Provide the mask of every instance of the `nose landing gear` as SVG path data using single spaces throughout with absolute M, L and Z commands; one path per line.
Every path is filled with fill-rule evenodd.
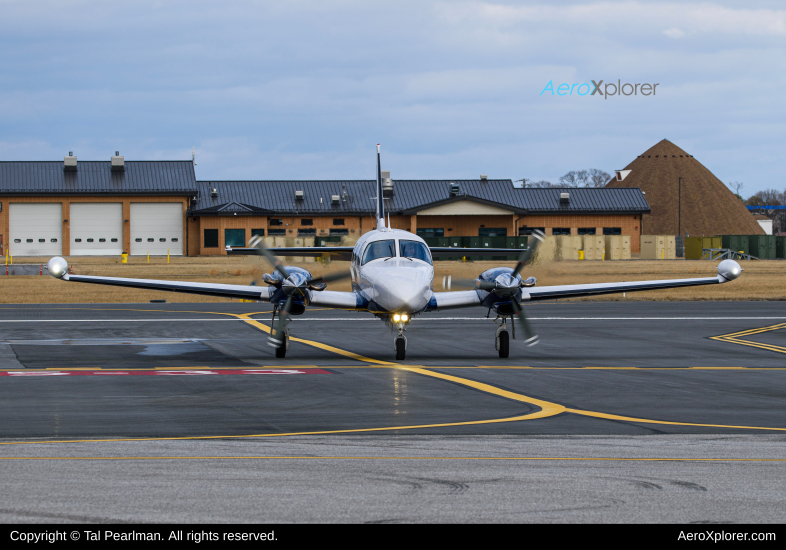
M 506 317 L 503 316 L 500 323 L 495 335 L 495 348 L 498 352 L 500 358 L 509 358 L 509 334 L 507 330 Z M 511 323 L 515 338 L 515 327 L 511 317 Z
M 396 352 L 396 360 L 404 360 L 406 356 L 407 340 L 403 333 L 406 330 L 404 322 L 399 321 L 395 324 L 397 331 L 398 329 L 398 334 L 394 340 L 394 348 Z

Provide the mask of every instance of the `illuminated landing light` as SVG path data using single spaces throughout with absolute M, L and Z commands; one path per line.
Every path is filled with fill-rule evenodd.
M 401 317 L 401 321 L 406 322 L 410 319 L 409 318 L 408 315 L 404 314 L 402 314 Z
M 399 322 L 401 319 L 401 315 L 397 314 L 394 314 L 393 319 L 395 322 Z

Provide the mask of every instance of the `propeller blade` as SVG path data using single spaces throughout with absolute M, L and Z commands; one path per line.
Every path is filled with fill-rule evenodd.
M 490 281 L 482 281 L 475 279 L 470 279 L 454 278 L 450 275 L 443 276 L 443 289 L 450 290 L 454 286 L 462 288 L 477 289 L 491 291 L 496 289 L 496 282 Z
M 351 275 L 351 271 L 347 271 L 340 272 L 327 274 L 313 279 L 311 284 L 317 284 L 328 283 L 349 278 Z
M 263 241 L 263 237 L 259 236 L 254 236 L 248 241 L 249 247 L 256 248 L 259 254 L 265 257 L 275 270 L 279 272 L 282 276 L 285 279 L 289 278 L 289 274 L 277 256 L 264 246 Z
M 290 293 L 284 305 L 279 314 L 278 321 L 271 327 L 271 331 L 268 343 L 273 347 L 277 348 L 284 344 L 285 329 L 291 319 L 289 313 L 293 299 L 293 293 Z
M 515 298 L 511 298 L 511 302 L 512 308 L 520 321 L 525 333 L 525 343 L 529 346 L 535 345 L 539 342 L 539 338 L 528 321 L 524 312 L 517 300 Z
M 528 241 L 528 248 L 523 250 L 518 262 L 512 274 L 514 278 L 518 275 L 523 268 L 530 259 L 537 249 L 538 245 L 544 240 L 545 235 L 538 230 L 534 230 L 530 236 L 531 237 Z

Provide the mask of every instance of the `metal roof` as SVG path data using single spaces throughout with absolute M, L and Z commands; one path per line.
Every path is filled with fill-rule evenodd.
M 77 171 L 64 171 L 64 163 L 60 161 L 0 161 L 0 195 L 17 194 L 164 194 L 195 194 L 197 188 L 193 161 L 125 161 L 124 171 L 111 171 L 111 161 L 78 161 Z
M 394 196 L 385 200 L 387 211 L 392 214 L 408 214 L 443 203 L 464 199 L 507 207 L 517 212 L 538 213 L 636 213 L 649 212 L 650 208 L 641 190 L 634 188 L 553 188 L 539 189 L 514 187 L 510 179 L 500 180 L 394 180 Z M 375 210 L 376 182 L 372 180 L 336 180 L 330 181 L 199 181 L 199 200 L 191 205 L 193 215 L 217 213 L 217 207 L 234 202 L 280 214 L 372 214 Z M 568 203 L 560 203 L 560 194 L 566 192 L 570 195 Z M 451 197 L 451 185 L 459 185 L 459 195 Z M 295 199 L 295 191 L 303 191 L 303 199 Z M 332 204 L 333 195 L 342 197 L 337 205 Z M 210 196 L 213 189 L 217 190 L 217 197 Z M 344 188 L 347 195 L 341 195 Z

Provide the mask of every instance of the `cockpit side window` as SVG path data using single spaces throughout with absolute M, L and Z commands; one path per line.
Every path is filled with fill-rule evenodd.
M 370 243 L 366 249 L 363 258 L 362 264 L 364 265 L 369 262 L 377 259 L 395 257 L 395 240 L 385 240 L 383 241 L 378 241 Z
M 423 243 L 416 241 L 404 240 L 400 240 L 400 255 L 403 257 L 421 260 L 429 264 L 433 264 L 427 247 Z

